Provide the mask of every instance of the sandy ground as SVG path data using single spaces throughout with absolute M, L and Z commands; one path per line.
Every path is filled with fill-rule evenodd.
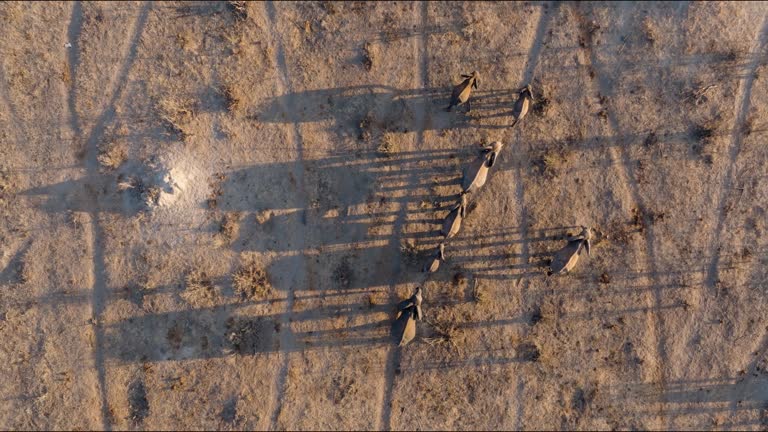
M 768 250 L 766 246 L 768 154 L 764 117 L 768 104 L 766 3 L 246 3 L 5 3 L 0 4 L 0 397 L 0 429 L 768 429 Z M 447 260 L 434 275 L 419 272 L 438 243 L 441 221 L 458 197 L 461 169 L 477 157 L 479 145 L 498 140 L 506 144 L 486 186 L 475 196 L 461 233 L 447 243 Z M 592 251 L 569 276 L 546 276 L 547 260 L 583 224 L 599 232 Z M 398 349 L 389 338 L 395 303 L 424 286 L 424 320 L 412 344 Z M 444 112 L 452 86 L 473 69 L 481 74 L 471 111 Z M 531 113 L 512 130 L 509 115 L 518 89 L 531 81 L 536 102 Z

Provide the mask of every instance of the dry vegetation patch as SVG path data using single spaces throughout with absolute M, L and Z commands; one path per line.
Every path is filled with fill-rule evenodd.
M 255 261 L 249 260 L 240 267 L 233 275 L 233 284 L 236 292 L 245 300 L 253 300 L 262 299 L 268 296 L 271 292 L 272 288 L 266 271 Z
M 99 146 L 99 152 L 97 159 L 101 166 L 109 170 L 116 170 L 127 158 L 127 146 L 125 142 L 119 140 L 117 141 L 111 141 Z
M 244 100 L 246 96 L 242 91 L 239 86 L 228 84 L 224 84 L 219 90 L 221 96 L 225 102 L 227 111 L 232 115 L 236 117 L 242 115 L 245 111 L 245 105 Z
M 193 99 L 181 98 L 175 98 L 167 97 L 160 100 L 157 104 L 158 115 L 165 125 L 168 130 L 172 133 L 179 136 L 181 140 L 185 140 L 195 134 L 190 132 L 191 128 L 190 126 L 195 114 L 195 102 Z
M 184 300 L 193 305 L 211 305 L 215 300 L 216 295 L 215 288 L 212 281 L 205 272 L 198 270 L 194 270 L 185 276 L 185 291 L 180 295 Z
M 241 219 L 241 213 L 237 212 L 225 214 L 220 224 L 219 229 L 219 233 L 227 243 L 231 243 L 235 238 L 239 231 L 239 223 Z

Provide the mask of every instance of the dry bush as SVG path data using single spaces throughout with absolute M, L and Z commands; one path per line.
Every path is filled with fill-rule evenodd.
M 147 184 L 140 177 L 133 177 L 122 178 L 118 178 L 117 191 L 124 192 L 131 194 L 135 200 L 142 202 L 148 209 L 159 204 L 160 195 L 162 191 L 159 186 Z
M 705 122 L 707 123 L 695 125 L 690 131 L 690 135 L 694 142 L 691 147 L 691 149 L 695 155 L 703 160 L 706 164 L 710 165 L 714 164 L 715 159 L 717 155 L 714 139 L 717 134 L 717 126 L 716 122 Z
M 372 133 L 372 129 L 375 125 L 375 119 L 372 113 L 367 113 L 358 123 L 359 132 L 358 139 L 366 142 L 370 141 L 373 135 Z
M 10 173 L 6 172 L 7 171 L 0 170 L 0 196 L 13 193 L 15 190 L 14 182 L 12 178 Z
M 190 52 L 196 52 L 200 46 L 200 42 L 192 31 L 188 29 L 182 31 L 183 32 L 176 35 L 176 40 L 180 47 L 184 50 Z
M 541 351 L 539 347 L 534 343 L 526 342 L 528 343 L 522 343 L 516 347 L 517 355 L 518 358 L 523 361 L 536 362 L 541 358 Z
M 269 295 L 272 289 L 267 273 L 254 261 L 249 261 L 241 266 L 233 275 L 233 283 L 235 290 L 243 299 L 250 300 L 262 299 Z
M 645 17 L 642 23 L 642 33 L 648 43 L 654 44 L 658 38 L 658 33 L 654 24 L 650 17 Z
M 440 320 L 431 321 L 425 319 L 424 321 L 432 328 L 432 334 L 428 337 L 422 339 L 431 346 L 446 346 L 451 347 L 461 352 L 461 347 L 464 343 L 464 333 L 451 322 Z
M 101 144 L 99 147 L 99 152 L 97 159 L 100 165 L 109 170 L 116 170 L 127 158 L 127 151 L 125 142 L 121 141 L 111 141 L 102 146 Z
M 366 42 L 362 49 L 362 62 L 364 67 L 368 72 L 372 69 L 374 62 L 374 57 L 373 48 L 370 43 Z
M 544 177 L 550 179 L 555 178 L 558 172 L 567 161 L 567 157 L 563 151 L 551 149 L 544 152 L 533 161 L 533 165 L 538 169 L 538 173 Z
M 185 276 L 185 290 L 181 295 L 182 298 L 189 303 L 194 305 L 205 304 L 212 304 L 215 299 L 215 290 L 212 282 L 205 272 L 198 270 L 194 270 Z
M 487 298 L 487 296 L 484 290 L 481 290 L 481 288 L 477 279 L 475 279 L 472 292 L 473 300 L 478 304 L 482 304 L 486 302 Z
M 224 217 L 220 225 L 219 232 L 227 242 L 230 242 L 236 237 L 239 230 L 239 222 L 241 218 L 241 214 L 238 212 L 233 213 L 227 213 Z
M 248 16 L 247 3 L 246 1 L 227 1 L 227 8 L 234 17 L 236 22 L 241 22 L 246 20 Z
M 403 259 L 407 262 L 413 264 L 417 263 L 422 260 L 419 251 L 415 242 L 413 239 L 405 239 L 401 244 L 400 248 Z
M 398 152 L 398 148 L 397 144 L 393 139 L 392 135 L 390 133 L 386 133 L 382 136 L 380 144 L 377 149 L 378 152 L 383 155 L 389 157 L 393 154 Z
M 333 275 L 333 279 L 336 284 L 343 289 L 348 289 L 351 285 L 354 275 L 354 271 L 347 257 L 344 257 L 339 264 L 334 270 Z
M 194 110 L 195 104 L 193 100 L 187 99 L 163 98 L 157 104 L 156 108 L 161 119 L 170 131 L 178 135 L 184 140 L 192 135 L 189 131 L 189 126 L 195 114 Z
M 239 89 L 241 88 L 235 85 L 225 84 L 220 88 L 220 92 L 225 102 L 227 110 L 231 115 L 236 116 L 243 114 L 245 110 L 243 100 L 245 96 Z

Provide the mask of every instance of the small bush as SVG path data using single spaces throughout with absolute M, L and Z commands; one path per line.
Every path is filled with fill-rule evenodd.
M 251 261 L 241 266 L 233 275 L 233 284 L 236 291 L 243 299 L 252 300 L 264 298 L 270 293 L 272 288 L 269 282 L 267 274 L 257 263 Z

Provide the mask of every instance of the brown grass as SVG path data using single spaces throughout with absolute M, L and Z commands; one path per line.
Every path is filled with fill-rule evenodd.
M 167 97 L 162 99 L 158 102 L 156 107 L 159 116 L 169 130 L 178 135 L 184 140 L 195 135 L 189 132 L 191 123 L 195 114 L 194 108 L 195 104 L 194 100 L 188 99 Z
M 236 116 L 242 115 L 245 112 L 243 100 L 244 96 L 237 86 L 226 84 L 221 87 L 220 92 L 226 103 L 227 110 L 231 115 Z
M 226 241 L 229 242 L 233 241 L 237 235 L 239 231 L 239 222 L 241 218 L 241 214 L 238 212 L 233 213 L 227 213 L 224 217 L 220 225 L 219 232 Z
M 186 275 L 185 280 L 185 291 L 180 295 L 184 300 L 193 305 L 209 305 L 213 303 L 216 295 L 214 286 L 211 280 L 204 271 L 194 270 Z
M 100 165 L 108 170 L 116 170 L 127 158 L 127 150 L 125 142 L 121 141 L 112 141 L 99 146 L 99 153 L 97 158 Z
M 266 297 L 271 293 L 272 287 L 268 279 L 267 273 L 254 261 L 248 261 L 239 268 L 233 275 L 233 284 L 236 292 L 245 300 L 251 300 L 262 299 Z

